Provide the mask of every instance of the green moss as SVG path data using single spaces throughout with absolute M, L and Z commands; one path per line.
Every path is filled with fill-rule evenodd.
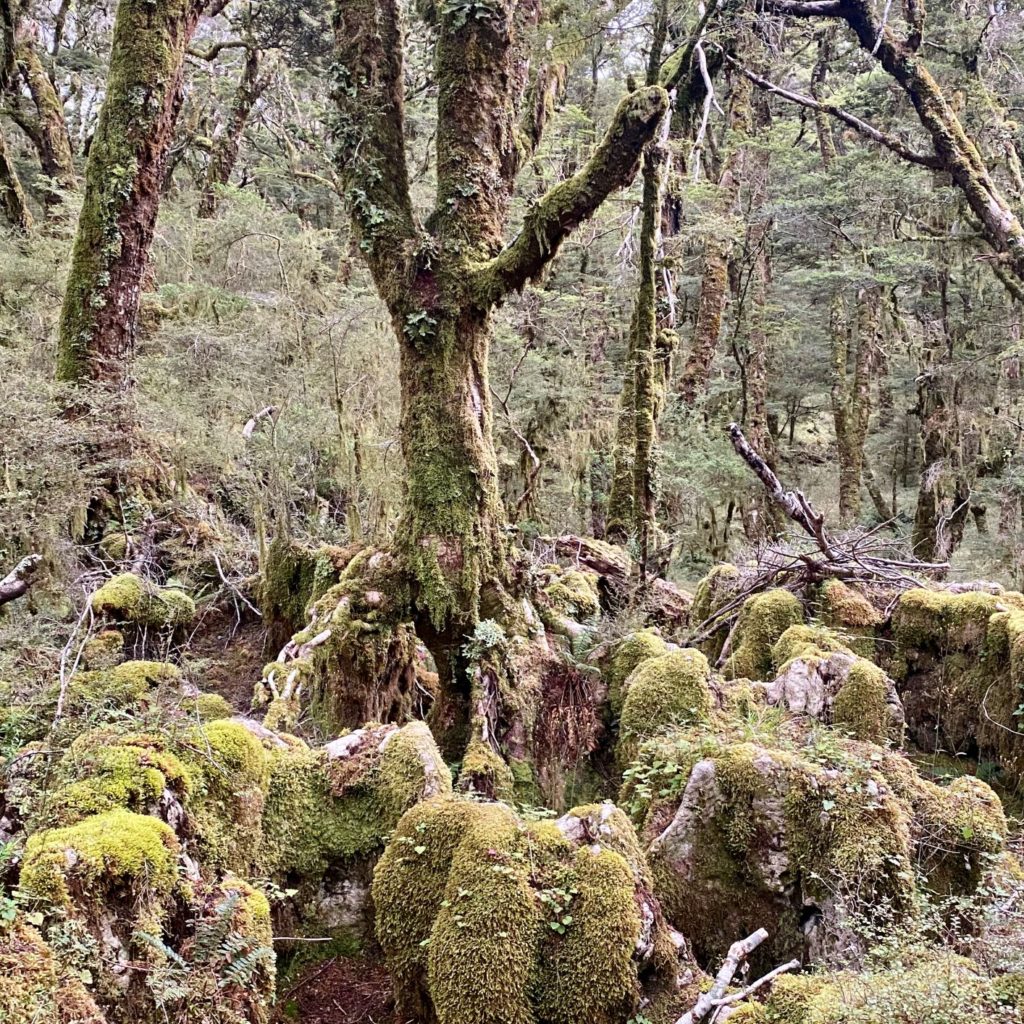
M 186 593 L 173 588 L 162 588 L 132 573 L 127 573 L 114 577 L 93 593 L 90 600 L 92 609 L 96 615 L 116 621 L 127 622 L 142 626 L 173 628 L 189 624 L 195 617 L 195 603 Z
M 735 565 L 724 563 L 715 566 L 698 584 L 694 592 L 694 599 L 691 611 L 691 619 L 695 624 L 705 620 L 731 597 L 731 591 L 740 577 L 739 569 Z
M 820 615 L 825 625 L 834 628 L 857 654 L 872 660 L 875 654 L 875 631 L 884 618 L 874 607 L 865 595 L 839 580 L 828 580 L 821 585 L 818 596 L 820 608 Z
M 999 609 L 1000 599 L 993 595 L 977 592 L 957 594 L 920 589 L 907 590 L 900 598 L 894 611 L 892 620 L 894 637 L 901 647 L 947 652 L 960 651 L 979 651 L 985 641 L 990 617 Z
M 28 896 L 59 906 L 70 907 L 74 901 L 88 900 L 102 904 L 106 893 L 116 891 L 131 893 L 147 899 L 168 897 L 177 882 L 178 843 L 169 827 L 155 818 L 122 810 L 114 810 L 86 818 L 77 825 L 35 833 L 27 840 L 20 882 L 21 888 Z
M 459 789 L 477 793 L 496 800 L 509 800 L 513 797 L 515 789 L 515 778 L 511 768 L 501 756 L 489 744 L 475 736 L 470 741 L 463 759 L 458 783 Z
M 621 712 L 623 696 L 622 687 L 629 675 L 644 661 L 668 653 L 668 645 L 654 629 L 642 629 L 629 634 L 616 643 L 603 673 L 609 689 L 609 700 L 613 715 L 617 717 Z
M 673 652 L 641 662 L 627 680 L 620 724 L 619 757 L 623 764 L 632 759 L 639 741 L 654 734 L 669 724 L 698 722 L 708 719 L 713 706 L 710 684 L 710 671 L 706 657 L 697 650 L 687 649 Z
M 553 608 L 560 613 L 581 621 L 593 618 L 600 614 L 600 602 L 598 590 L 598 577 L 596 573 L 573 569 L 566 569 L 556 565 L 545 566 L 543 572 L 548 581 L 543 587 L 543 591 Z
M 834 652 L 853 653 L 834 632 L 821 626 L 800 624 L 788 627 L 774 644 L 772 650 L 772 660 L 776 672 L 781 672 L 787 663 L 795 658 L 823 658 Z
M 182 705 L 190 714 L 195 714 L 201 721 L 212 721 L 231 718 L 234 714 L 234 710 L 228 701 L 222 695 L 215 693 L 201 693 L 192 698 L 187 699 Z
M 0 929 L 0 1021 L 10 1024 L 105 1024 L 106 1019 L 86 990 L 77 972 L 67 964 L 67 957 L 57 957 L 36 930 L 19 918 L 11 925 Z
M 82 657 L 85 669 L 94 670 L 100 670 L 113 668 L 123 660 L 124 648 L 124 636 L 116 630 L 105 630 L 85 643 L 82 650 Z
M 803 623 L 803 609 L 798 599 L 787 590 L 777 589 L 752 596 L 743 605 L 734 636 L 734 649 L 726 662 L 724 674 L 729 678 L 769 679 L 773 670 L 773 648 L 788 628 Z
M 850 669 L 848 678 L 836 695 L 833 707 L 833 724 L 859 739 L 883 745 L 891 741 L 897 744 L 902 743 L 902 728 L 894 724 L 888 702 L 889 681 L 882 670 L 865 659 L 859 657 Z
M 106 670 L 80 672 L 71 678 L 66 695 L 66 708 L 69 713 L 88 714 L 103 709 L 121 709 L 145 703 L 164 687 L 180 688 L 181 672 L 177 667 L 166 662 L 128 661 Z M 59 685 L 51 691 L 55 702 L 59 690 Z

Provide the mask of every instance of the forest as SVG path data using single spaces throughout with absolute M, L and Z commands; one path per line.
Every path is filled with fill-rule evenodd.
M 0 0 L 0 1024 L 1024 1024 L 1024 7 L 1003 0 Z

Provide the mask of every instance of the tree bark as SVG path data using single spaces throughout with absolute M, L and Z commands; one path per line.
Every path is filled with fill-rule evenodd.
M 128 387 L 136 342 L 142 285 L 148 264 L 168 149 L 183 98 L 183 63 L 185 50 L 204 5 L 204 0 L 165 0 L 157 6 L 146 0 L 121 0 L 116 16 L 106 96 L 86 167 L 85 197 L 74 244 L 68 285 L 61 316 L 57 363 L 58 379 L 72 383 L 92 382 L 115 387 Z
M 78 183 L 63 106 L 58 94 L 43 65 L 34 40 L 22 39 L 17 48 L 17 62 L 22 77 L 29 91 L 36 109 L 36 122 L 32 136 L 37 148 L 43 173 L 54 186 L 48 189 L 43 202 L 52 214 L 62 205 L 62 193 L 77 191 Z
M 198 214 L 201 218 L 208 219 L 215 215 L 219 199 L 218 189 L 228 184 L 238 159 L 243 134 L 253 109 L 268 85 L 267 79 L 260 79 L 261 51 L 254 46 L 247 46 L 245 52 L 245 58 L 242 76 L 236 89 L 228 119 L 221 133 L 215 137 L 214 144 L 204 181 Z
M 33 226 L 33 218 L 18 174 L 9 151 L 1 128 L 0 129 L 0 206 L 12 228 L 19 234 L 28 234 Z

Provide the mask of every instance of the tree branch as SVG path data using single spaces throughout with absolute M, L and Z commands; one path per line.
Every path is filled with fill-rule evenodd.
M 475 299 L 483 308 L 501 300 L 510 292 L 519 290 L 540 273 L 572 230 L 591 215 L 611 193 L 629 183 L 636 173 L 643 148 L 654 135 L 668 107 L 668 93 L 658 85 L 633 92 L 622 101 L 605 136 L 588 162 L 576 175 L 554 187 L 534 205 L 525 218 L 522 230 L 512 243 L 493 259 L 477 267 L 472 274 L 471 287 Z
M 722 965 L 710 989 L 700 996 L 694 1008 L 679 1018 L 675 1024 L 698 1024 L 718 1005 L 741 963 L 760 945 L 768 938 L 768 932 L 762 928 L 742 940 L 732 944 Z
M 933 154 L 921 154 L 911 149 L 897 138 L 875 127 L 836 105 L 801 94 L 775 84 L 743 66 L 729 54 L 725 54 L 725 60 L 759 88 L 793 103 L 831 116 L 845 123 L 866 137 L 884 146 L 909 162 L 935 170 L 942 169 L 942 161 Z
M 378 289 L 386 303 L 394 300 L 401 286 L 400 268 L 407 262 L 409 242 L 418 236 L 410 196 L 404 136 L 404 93 L 403 40 L 397 0 L 335 0 L 335 54 L 333 98 L 339 112 L 335 122 L 338 169 L 353 226 Z
M 38 554 L 32 554 L 27 556 L 5 577 L 0 582 L 0 606 L 22 597 L 28 590 L 31 584 L 31 577 L 38 569 L 42 562 L 42 556 Z
M 211 44 L 206 50 L 194 45 L 188 47 L 186 52 L 191 56 L 207 61 L 214 61 L 220 53 L 227 49 L 237 49 L 241 48 L 248 49 L 252 46 L 251 42 L 240 39 L 230 39 Z

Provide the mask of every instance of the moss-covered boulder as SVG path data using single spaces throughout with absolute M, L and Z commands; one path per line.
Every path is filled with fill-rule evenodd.
M 830 735 L 795 746 L 791 733 L 781 731 L 778 744 L 718 737 L 711 729 L 681 729 L 645 744 L 628 777 L 622 800 L 640 824 L 660 898 L 669 921 L 692 940 L 698 958 L 709 963 L 722 956 L 735 938 L 765 926 L 773 938 L 754 957 L 760 967 L 788 959 L 840 954 L 863 945 L 862 928 L 885 927 L 914 913 L 918 896 L 974 895 L 987 865 L 1006 840 L 1006 823 L 997 797 L 978 779 L 946 789 L 921 779 L 905 757 L 881 747 Z
M 112 578 L 94 592 L 90 600 L 91 608 L 96 615 L 114 622 L 122 622 L 144 627 L 173 628 L 186 625 L 194 619 L 196 610 L 194 601 L 184 591 L 169 587 L 161 587 L 133 573 L 125 573 Z
M 804 623 L 804 608 L 795 595 L 783 589 L 775 589 L 749 597 L 742 607 L 732 640 L 732 650 L 725 662 L 723 673 L 726 678 L 744 678 L 762 680 L 770 678 L 774 668 L 773 647 L 789 627 Z
M 884 663 L 896 681 L 906 713 L 909 734 L 917 746 L 928 752 L 943 751 L 988 764 L 1007 786 L 1024 779 L 1024 745 L 1018 712 L 1024 691 L 1024 597 L 1018 593 L 952 592 L 918 589 L 904 592 L 893 611 L 891 652 Z
M 624 696 L 621 715 L 618 755 L 621 763 L 628 764 L 642 740 L 673 724 L 688 724 L 707 720 L 714 706 L 711 688 L 711 673 L 706 657 L 696 649 L 682 649 L 645 660 L 632 672 L 623 685 Z
M 773 647 L 773 660 L 778 667 L 778 674 L 765 688 L 769 703 L 834 726 L 858 739 L 884 744 L 890 742 L 898 746 L 903 742 L 904 712 L 893 680 L 880 668 L 864 658 L 854 655 L 831 631 L 818 627 L 799 625 L 789 627 Z
M 623 697 L 623 687 L 626 680 L 641 663 L 669 652 L 669 646 L 656 629 L 647 628 L 632 632 L 616 641 L 601 652 L 600 663 L 603 676 L 608 688 L 609 709 L 612 715 L 617 718 L 621 713 Z
M 402 1019 L 443 1024 L 577 1024 L 582 1021 L 620 1024 L 637 1011 L 645 978 L 674 975 L 675 951 L 646 882 L 646 869 L 629 822 L 612 808 L 582 808 L 558 822 L 524 823 L 506 805 L 447 799 L 423 802 L 403 817 L 374 874 L 373 895 L 377 911 L 377 934 L 392 976 Z

